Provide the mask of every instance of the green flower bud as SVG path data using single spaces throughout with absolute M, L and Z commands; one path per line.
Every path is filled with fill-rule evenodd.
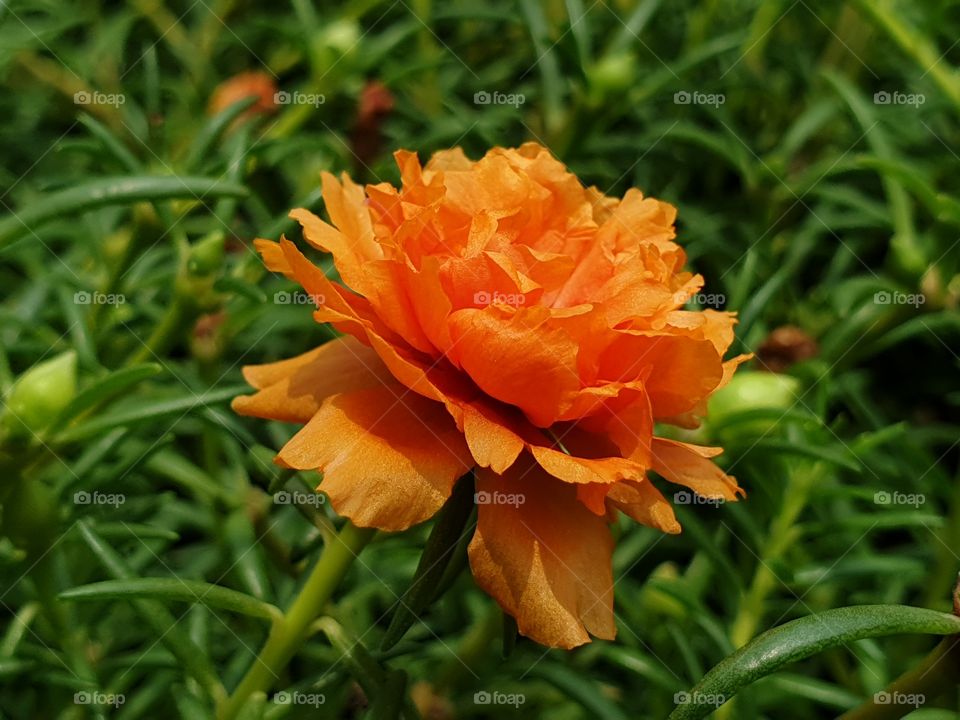
M 776 418 L 762 418 L 736 423 L 727 428 L 727 422 L 740 414 L 756 410 L 772 410 L 785 412 L 795 404 L 801 395 L 799 380 L 792 376 L 766 372 L 740 370 L 726 386 L 709 398 L 707 422 L 714 435 L 721 437 L 732 434 L 758 436 L 773 430 L 777 423 Z
M 635 61 L 632 55 L 625 53 L 604 56 L 588 69 L 587 74 L 591 88 L 598 96 L 607 96 L 624 92 L 633 85 L 635 77 Z
M 343 19 L 332 22 L 326 25 L 322 36 L 324 45 L 334 50 L 339 54 L 345 54 L 354 48 L 357 44 L 361 36 L 359 25 L 355 21 Z
M 5 401 L 7 408 L 3 418 L 4 425 L 10 434 L 16 436 L 26 436 L 32 433 L 39 433 L 51 423 L 76 395 L 77 367 L 76 353 L 71 350 L 35 366 L 18 378 Z
M 191 248 L 188 263 L 188 268 L 191 274 L 198 275 L 208 275 L 216 271 L 223 263 L 225 248 L 225 234 L 221 231 L 214 231 L 200 240 Z

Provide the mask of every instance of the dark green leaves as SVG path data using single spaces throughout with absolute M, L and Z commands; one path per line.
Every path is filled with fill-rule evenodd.
M 140 176 L 97 179 L 50 195 L 18 210 L 16 214 L 0 220 L 0 248 L 22 236 L 30 234 L 46 222 L 67 215 L 110 205 L 126 204 L 146 200 L 173 199 L 194 199 L 226 197 L 244 197 L 248 191 L 240 184 L 222 182 L 217 178 Z
M 763 633 L 708 672 L 700 682 L 687 693 L 678 693 L 679 703 L 669 720 L 694 720 L 705 717 L 731 698 L 743 687 L 792 663 L 824 651 L 862 639 L 904 634 L 950 635 L 960 633 L 960 617 L 916 607 L 889 605 L 866 605 L 834 609 L 793 621 Z
M 210 607 L 223 609 L 254 617 L 275 621 L 281 616 L 281 611 L 274 606 L 248 595 L 214 584 L 177 578 L 135 578 L 100 582 L 73 588 L 60 594 L 63 600 L 85 601 L 111 599 L 149 598 L 154 600 L 196 603 Z
M 436 599 L 445 573 L 456 556 L 456 548 L 467 531 L 467 522 L 474 508 L 474 485 L 472 473 L 459 480 L 451 496 L 439 514 L 421 557 L 411 584 L 399 599 L 389 626 L 381 643 L 381 650 L 388 650 L 396 644 L 422 613 Z

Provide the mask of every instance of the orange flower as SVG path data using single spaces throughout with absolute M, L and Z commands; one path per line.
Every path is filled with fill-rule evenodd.
M 567 648 L 614 635 L 611 523 L 619 512 L 666 533 L 681 531 L 670 504 L 646 476 L 650 470 L 701 495 L 733 501 L 742 490 L 709 459 L 722 451 L 653 436 L 655 421 L 694 427 L 709 395 L 727 382 L 744 356 L 723 362 L 736 322 L 731 313 L 680 309 L 702 286 L 702 277 L 682 271 L 686 254 L 673 241 L 675 208 L 633 189 L 619 200 L 587 188 L 544 148 L 528 143 L 517 149 L 495 148 L 475 163 L 457 149 L 437 153 L 424 168 L 412 152 L 396 152 L 403 187 L 382 183 L 365 187 L 325 173 L 321 183 L 331 225 L 305 210 L 293 211 L 310 246 L 332 254 L 343 284 L 332 282 L 289 241 L 255 241 L 268 267 L 298 281 L 317 302 L 316 321 L 331 324 L 345 336 L 295 358 L 244 369 L 246 380 L 259 391 L 233 401 L 238 413 L 306 424 L 277 455 L 279 465 L 324 472 L 320 486 L 337 512 L 359 525 L 395 532 L 429 519 L 443 505 L 458 477 L 475 467 L 479 522 L 468 553 L 477 583 L 516 619 L 520 632 L 543 644 Z
M 215 115 L 241 100 L 251 97 L 257 97 L 256 102 L 249 108 L 243 112 L 239 118 L 241 122 L 256 116 L 270 113 L 276 109 L 275 95 L 277 88 L 274 78 L 265 72 L 257 71 L 250 71 L 237 74 L 220 83 L 215 89 L 209 102 L 209 114 Z

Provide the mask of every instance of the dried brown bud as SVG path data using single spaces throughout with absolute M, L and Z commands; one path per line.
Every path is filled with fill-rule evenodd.
M 815 340 L 801 328 L 791 325 L 786 325 L 774 329 L 763 342 L 756 351 L 760 367 L 770 371 L 779 373 L 784 371 L 796 363 L 816 356 L 818 352 L 818 346 Z

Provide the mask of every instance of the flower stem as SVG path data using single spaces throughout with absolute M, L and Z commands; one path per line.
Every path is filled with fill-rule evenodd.
M 731 639 L 734 647 L 742 647 L 756 635 L 758 626 L 762 622 L 764 605 L 767 598 L 780 582 L 772 568 L 793 545 L 797 537 L 796 521 L 804 510 L 815 482 L 823 475 L 823 465 L 818 463 L 793 467 L 780 511 L 770 527 L 769 538 L 762 553 L 762 559 L 732 626 Z
M 375 529 L 354 527 L 349 521 L 324 550 L 296 598 L 283 618 L 272 627 L 267 642 L 235 690 L 218 711 L 218 720 L 234 720 L 254 692 L 267 692 L 308 635 L 307 628 L 316 619 L 359 553 L 375 534 Z

